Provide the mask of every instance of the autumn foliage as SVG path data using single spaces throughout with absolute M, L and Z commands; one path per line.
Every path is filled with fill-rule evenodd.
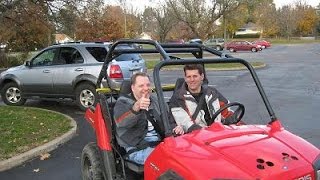
M 105 0 L 40 0 L 26 1 L 16 0 L 6 1 L 0 1 L 0 44 L 6 44 L 8 48 L 14 51 L 28 51 L 45 47 L 55 42 L 52 34 L 59 33 L 63 33 L 77 41 L 113 41 L 123 38 L 138 38 L 143 31 L 148 34 L 153 38 L 160 41 L 165 41 L 171 39 L 183 39 L 186 41 L 192 38 L 199 38 L 206 39 L 212 37 L 222 37 L 226 26 L 227 37 L 232 38 L 232 36 L 237 29 L 250 22 L 255 24 L 263 30 L 262 37 L 285 37 L 318 35 L 320 28 L 318 28 L 320 23 L 319 17 L 316 13 L 316 9 L 298 1 L 296 4 L 276 9 L 275 5 L 272 0 L 261 0 L 257 1 L 241 0 L 230 0 L 226 1 L 216 0 L 209 1 L 201 0 L 164 0 L 162 4 L 156 4 L 158 6 L 146 7 L 144 11 L 138 11 L 128 5 L 125 0 L 120 4 L 105 4 Z

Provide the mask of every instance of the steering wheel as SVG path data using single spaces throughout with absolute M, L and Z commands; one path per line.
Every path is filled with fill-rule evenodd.
M 233 124 L 237 124 L 242 118 L 245 112 L 245 108 L 243 104 L 237 102 L 233 102 L 231 103 L 230 103 L 222 107 L 217 111 L 213 114 L 212 118 L 213 120 L 216 119 L 216 118 L 221 112 L 230 107 L 234 106 L 238 106 L 238 108 L 236 109 L 231 117 L 233 117 L 232 119 L 236 120 L 234 121 L 236 122 L 224 122 L 222 123 L 226 125 Z

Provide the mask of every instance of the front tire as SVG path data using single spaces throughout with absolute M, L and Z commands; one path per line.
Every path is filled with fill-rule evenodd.
M 82 180 L 107 180 L 106 176 L 104 174 L 104 168 L 102 159 L 98 148 L 96 144 L 97 143 L 91 142 L 85 146 L 82 152 L 81 159 L 81 168 Z
M 256 52 L 259 51 L 255 48 L 252 48 L 251 50 L 252 52 Z
M 16 83 L 12 82 L 5 84 L 1 92 L 1 95 L 4 103 L 8 105 L 16 106 L 20 106 L 24 104 L 26 101 L 26 99 L 22 97 L 22 92 L 20 88 Z
M 79 85 L 78 85 L 75 91 L 76 101 L 76 102 L 80 109 L 84 111 L 91 106 L 95 106 L 97 102 L 97 95 L 95 87 L 92 85 L 87 83 L 83 83 Z
M 221 46 L 217 46 L 216 49 L 217 51 L 221 51 L 222 49 L 222 47 Z

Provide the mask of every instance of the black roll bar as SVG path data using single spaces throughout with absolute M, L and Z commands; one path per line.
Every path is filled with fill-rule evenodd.
M 166 137 L 172 135 L 169 124 L 168 114 L 165 107 L 165 103 L 163 93 L 161 86 L 160 77 L 159 73 L 161 68 L 165 66 L 174 65 L 183 65 L 187 64 L 204 63 L 208 64 L 209 63 L 217 63 L 215 64 L 224 63 L 240 63 L 247 67 L 250 72 L 253 79 L 256 85 L 265 105 L 267 109 L 272 122 L 276 120 L 277 119 L 269 101 L 268 100 L 264 90 L 256 73 L 255 72 L 253 67 L 246 61 L 242 59 L 236 58 L 228 58 L 228 60 L 227 61 L 222 59 L 197 59 L 189 60 L 191 59 L 186 60 L 164 61 L 161 62 L 157 64 L 154 68 L 153 74 L 155 87 L 156 88 L 161 112 L 163 118 L 164 126 L 166 131 L 165 132 Z
M 165 129 L 165 133 L 166 137 L 172 135 L 169 124 L 168 118 L 168 114 L 166 110 L 166 105 L 163 96 L 163 91 L 161 85 L 159 72 L 162 67 L 172 65 L 178 65 L 193 64 L 197 63 L 204 64 L 217 63 L 215 64 L 224 63 L 238 63 L 242 64 L 247 67 L 256 85 L 266 107 L 272 122 L 277 119 L 263 88 L 253 67 L 246 61 L 242 59 L 237 58 L 233 58 L 231 55 L 225 54 L 212 48 L 207 47 L 203 45 L 195 43 L 191 44 L 160 44 L 156 41 L 150 40 L 120 40 L 111 45 L 106 57 L 97 81 L 97 89 L 100 84 L 103 78 L 106 77 L 106 71 L 109 63 L 116 57 L 122 54 L 135 53 L 159 53 L 163 60 L 156 65 L 153 72 L 154 82 L 161 112 Z M 143 44 L 147 44 L 152 45 L 156 48 L 152 49 L 116 49 L 116 47 L 122 44 L 134 44 L 132 43 Z M 168 53 L 191 53 L 198 59 L 186 59 L 188 60 L 180 59 L 171 59 Z M 209 58 L 203 59 L 203 52 L 208 52 L 212 54 L 221 57 L 219 58 Z

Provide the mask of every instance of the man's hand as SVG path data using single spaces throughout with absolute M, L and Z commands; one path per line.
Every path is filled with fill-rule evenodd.
M 148 93 L 144 93 L 146 94 L 143 94 L 141 98 L 136 101 L 132 108 L 133 110 L 137 112 L 141 110 L 141 109 L 148 110 L 148 108 L 150 105 L 150 94 Z
M 179 125 L 177 126 L 173 129 L 173 132 L 178 135 L 183 135 L 184 133 L 184 132 L 183 128 Z

